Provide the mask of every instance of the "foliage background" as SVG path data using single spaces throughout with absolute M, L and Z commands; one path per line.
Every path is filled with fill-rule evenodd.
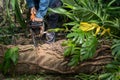
M 98 44 L 100 44 L 100 40 L 104 38 L 105 39 L 113 40 L 112 41 L 112 43 L 109 43 L 113 46 L 111 48 L 112 50 L 112 54 L 114 58 L 114 61 L 109 64 L 105 67 L 105 71 L 98 74 L 80 74 L 75 77 L 82 80 L 86 80 L 88 78 L 92 80 L 98 80 L 96 79 L 105 80 L 119 80 L 120 78 L 120 67 L 119 69 L 120 62 L 119 64 L 120 58 L 119 60 L 120 52 L 120 0 L 73 0 L 62 0 L 63 4 L 64 5 L 60 8 L 54 9 L 50 9 L 50 11 L 63 15 L 67 21 L 66 20 L 64 25 L 63 25 L 68 33 L 68 35 L 66 36 L 68 40 L 67 41 L 63 43 L 63 45 L 68 47 L 63 55 L 71 57 L 70 58 L 70 66 L 75 66 L 79 64 L 79 62 L 86 60 L 93 57 L 94 54 Z M 15 38 L 17 38 L 16 34 L 22 32 L 22 33 L 25 32 L 26 24 L 26 18 L 23 18 L 23 15 L 26 9 L 26 5 L 25 0 L 6 0 L 2 3 L 0 0 L 0 4 L 2 4 L 0 7 L 0 43 L 5 44 L 14 44 L 15 40 Z M 83 23 L 84 21 L 84 25 Z

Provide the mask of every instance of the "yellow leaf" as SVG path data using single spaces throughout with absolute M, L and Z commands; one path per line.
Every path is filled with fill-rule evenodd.
M 91 23 L 92 26 L 94 26 L 98 27 L 99 25 L 95 23 Z
M 110 36 L 110 28 L 108 28 L 107 31 Z
M 86 22 L 82 22 L 81 21 L 80 26 L 79 28 L 83 31 L 87 31 L 85 32 L 90 31 L 96 29 L 95 34 L 96 35 L 101 31 L 99 30 L 104 30 L 101 32 L 101 36 L 105 34 L 107 32 L 110 36 L 110 28 L 105 29 L 103 26 L 99 26 L 99 25 L 95 23 L 91 23 L 91 24 Z
M 86 22 L 81 22 L 80 25 L 89 26 L 90 26 L 92 25 Z
M 102 37 L 106 32 L 106 29 L 104 29 L 101 34 Z
M 100 31 L 100 27 L 101 26 L 97 27 L 95 34 L 96 36 Z
M 92 30 L 96 28 L 97 27 L 85 22 L 81 22 L 80 25 L 80 29 L 84 31 L 88 31 Z
M 107 32 L 110 36 L 110 28 L 105 29 L 104 27 L 103 33 L 102 31 L 101 36 L 105 34 Z

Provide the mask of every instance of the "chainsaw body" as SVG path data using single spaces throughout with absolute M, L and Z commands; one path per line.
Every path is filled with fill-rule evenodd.
M 30 21 L 29 24 L 29 28 L 32 38 L 33 42 L 35 47 L 39 45 L 38 44 L 42 37 L 44 33 L 44 29 L 45 25 L 44 27 L 44 22 L 36 22 Z

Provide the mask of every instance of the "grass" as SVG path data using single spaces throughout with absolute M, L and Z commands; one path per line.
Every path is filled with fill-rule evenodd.
M 74 76 L 70 75 L 72 76 L 67 75 L 69 76 L 63 75 L 52 75 L 40 74 L 41 75 L 35 74 L 37 75 L 18 75 L 13 77 L 9 76 L 8 78 L 8 76 L 3 80 L 76 80 Z

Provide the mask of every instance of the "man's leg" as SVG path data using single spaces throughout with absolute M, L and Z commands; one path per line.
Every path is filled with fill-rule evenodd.
M 48 23 L 51 29 L 52 28 L 56 28 L 57 26 L 59 15 L 55 13 L 51 13 L 53 14 L 49 14 L 48 19 Z M 60 0 L 56 0 L 50 7 L 50 8 L 54 8 L 62 6 L 61 5 L 61 1 Z
M 52 29 L 57 28 L 58 18 L 59 20 L 59 15 L 55 13 L 51 13 L 53 14 L 49 14 L 48 17 L 48 26 L 49 24 L 48 28 L 49 27 Z M 54 42 L 55 40 L 55 33 L 53 32 L 47 34 L 49 34 L 48 36 L 46 33 L 46 38 L 47 36 L 49 40 L 47 41 L 51 42 Z M 61 4 L 60 0 L 56 0 L 56 2 L 51 5 L 50 8 L 53 8 L 61 6 Z

